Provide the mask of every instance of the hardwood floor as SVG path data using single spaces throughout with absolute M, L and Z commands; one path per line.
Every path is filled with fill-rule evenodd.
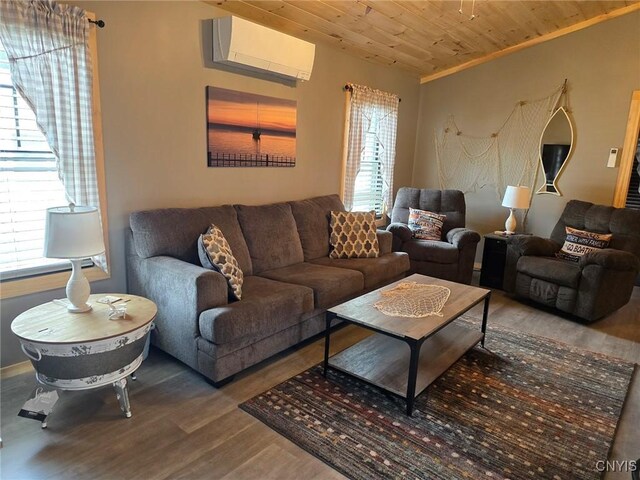
M 236 377 L 235 381 L 217 390 L 203 380 L 201 376 L 158 350 L 154 350 L 138 371 L 138 379 L 130 385 L 133 418 L 124 419 L 112 388 L 80 392 L 63 392 L 46 430 L 41 430 L 38 422 L 17 417 L 16 414 L 35 385 L 32 372 L 1 379 L 1 432 L 3 447 L 0 451 L 0 475 L 2 479 L 59 478 L 106 479 L 221 478 L 232 479 L 335 479 L 344 477 L 238 408 L 238 404 L 322 360 L 324 340 L 318 339 L 303 346 L 284 352 Z M 489 323 L 559 340 L 583 348 L 619 357 L 636 363 L 640 362 L 640 288 L 636 287 L 632 301 L 622 309 L 596 324 L 582 325 L 514 300 L 495 290 L 491 301 Z M 613 446 L 611 460 L 634 460 L 640 456 L 640 372 L 636 372 Z M 349 325 L 332 335 L 332 352 L 338 352 L 366 336 L 368 332 Z M 607 473 L 606 479 L 630 479 L 630 473 Z M 482 317 L 482 304 L 469 312 L 478 318 Z

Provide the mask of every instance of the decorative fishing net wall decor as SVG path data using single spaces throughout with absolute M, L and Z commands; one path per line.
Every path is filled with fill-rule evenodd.
M 532 192 L 536 181 L 539 164 L 539 144 L 544 127 L 553 114 L 561 105 L 561 99 L 566 99 L 566 79 L 565 83 L 545 98 L 518 102 L 501 127 L 487 137 L 472 136 L 462 132 L 456 123 L 454 117 L 450 116 L 440 132 L 435 133 L 435 146 L 440 189 L 455 188 L 467 193 L 489 185 L 494 185 L 496 197 L 501 200 L 507 185 L 519 185 L 531 187 Z
M 438 316 L 442 316 L 441 311 L 450 295 L 450 289 L 442 286 L 425 284 L 419 284 L 416 282 L 404 282 L 391 289 L 381 292 L 382 299 L 375 303 L 374 307 L 386 315 L 416 318 L 434 315 Z

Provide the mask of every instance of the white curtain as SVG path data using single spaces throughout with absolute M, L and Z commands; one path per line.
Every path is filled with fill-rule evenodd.
M 383 214 L 390 208 L 393 201 L 393 174 L 395 159 L 396 137 L 399 97 L 394 94 L 359 85 L 350 84 L 349 126 L 343 202 L 347 210 L 352 210 L 356 178 L 359 172 L 367 134 L 374 134 L 379 145 L 378 154 L 382 166 L 383 186 Z
M 0 37 L 8 56 L 12 79 L 16 88 L 35 113 L 36 121 L 46 138 L 57 160 L 58 174 L 64 186 L 68 201 L 78 205 L 96 206 L 100 210 L 94 146 L 92 109 L 92 66 L 88 44 L 89 30 L 88 17 L 83 9 L 42 0 L 19 1 L 15 0 L 0 0 Z M 96 264 L 106 272 L 106 256 L 102 255 L 93 259 Z

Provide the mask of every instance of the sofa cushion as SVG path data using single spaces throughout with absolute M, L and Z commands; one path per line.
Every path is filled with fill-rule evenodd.
M 262 272 L 261 276 L 275 280 L 309 287 L 313 289 L 315 302 L 315 308 L 329 308 L 364 290 L 364 278 L 361 272 L 354 270 L 324 266 L 308 263 L 300 263 L 286 267 Z
M 423 261 L 444 264 L 458 263 L 459 253 L 459 249 L 448 242 L 429 240 L 412 239 L 402 244 L 402 250 L 408 253 L 411 259 L 417 261 Z
M 377 258 L 355 259 L 333 259 L 326 257 L 319 258 L 311 261 L 314 264 L 347 269 L 356 270 L 362 273 L 364 277 L 364 285 L 365 289 L 370 289 L 389 282 L 396 279 L 408 271 L 410 267 L 410 263 L 408 255 L 402 252 L 396 252 L 383 255 Z
M 332 248 L 329 256 L 332 258 L 374 258 L 379 256 L 379 246 L 375 221 L 375 212 L 354 212 L 332 211 L 330 219 L 331 234 L 330 235 L 330 244 Z
M 408 225 L 412 232 L 412 236 L 417 239 L 442 241 L 442 231 L 443 223 L 447 216 L 419 209 L 410 208 L 410 212 Z
M 258 206 L 235 205 L 239 222 L 247 244 L 253 267 L 253 273 L 257 274 L 263 271 L 279 268 L 302 262 L 304 258 L 302 247 L 291 208 L 287 203 L 280 203 Z
M 242 295 L 243 273 L 226 239 L 219 228 L 213 224 L 209 229 L 206 234 L 200 236 L 198 243 L 198 251 L 202 266 L 209 269 L 217 271 L 223 275 L 227 281 L 231 294 L 235 299 L 240 300 Z
M 207 340 L 216 344 L 223 344 L 248 337 L 258 340 L 266 337 L 298 323 L 301 315 L 310 312 L 314 309 L 313 296 L 313 291 L 309 288 L 302 286 L 279 282 L 256 276 L 245 277 L 242 300 L 233 302 L 223 306 L 210 309 L 202 312 L 199 317 L 199 327 L 201 336 Z
M 339 211 L 345 209 L 338 195 L 328 195 L 304 200 L 289 202 L 295 220 L 303 251 L 305 261 L 321 257 L 327 257 L 329 253 L 329 234 L 330 230 L 329 223 L 330 212 L 333 210 Z
M 607 248 L 612 237 L 612 234 L 602 234 L 585 231 L 569 227 L 565 227 L 566 233 L 566 239 L 560 251 L 555 255 L 559 258 L 575 262 L 579 262 L 581 257 L 587 253 L 595 250 Z
M 573 288 L 577 288 L 581 275 L 581 269 L 577 263 L 569 262 L 553 257 L 522 256 L 517 263 L 517 271 L 526 275 L 549 282 Z
M 200 265 L 197 245 L 199 236 L 208 230 L 211 224 L 216 224 L 221 230 L 229 243 L 240 266 L 245 275 L 251 275 L 252 267 L 248 249 L 233 206 L 224 205 L 217 207 L 191 208 L 172 208 L 133 212 L 130 216 L 130 225 L 132 230 L 135 250 L 140 257 L 145 258 L 156 256 L 170 256 L 196 265 Z

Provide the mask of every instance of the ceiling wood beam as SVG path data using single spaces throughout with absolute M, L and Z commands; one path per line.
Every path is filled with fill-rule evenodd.
M 396 53 L 407 54 L 411 58 L 419 60 L 421 65 L 423 60 L 430 60 L 433 56 L 416 46 L 416 42 L 411 42 L 396 34 L 389 33 L 389 29 L 386 30 L 373 25 L 368 21 L 371 14 L 365 14 L 366 6 L 357 3 L 349 2 L 349 6 L 361 6 L 361 10 L 344 8 L 343 2 L 331 1 L 326 3 L 302 1 L 289 2 L 285 3 L 290 3 L 300 9 L 334 24 L 342 27 L 354 33 L 365 36 L 373 42 L 373 46 L 380 46 L 393 48 Z M 391 20 L 387 19 L 387 23 L 391 24 Z
M 477 3 L 474 17 L 471 17 L 471 2 L 463 2 L 461 14 L 459 0 L 204 0 L 209 4 L 249 20 L 315 43 L 326 43 L 358 57 L 377 63 L 405 70 L 414 74 L 424 83 L 464 70 L 538 44 L 640 9 L 640 0 L 488 0 Z
M 374 54 L 379 51 L 383 55 L 394 59 L 396 65 L 417 73 L 421 70 L 422 61 L 406 53 L 402 52 L 390 45 L 382 43 L 378 39 L 374 39 L 349 29 L 340 24 L 336 23 L 304 10 L 297 4 L 291 4 L 276 0 L 241 0 L 246 4 L 270 13 L 281 18 L 301 24 L 310 26 L 315 30 L 329 36 L 336 36 Z M 227 2 L 223 8 L 235 2 Z
M 466 57 L 472 58 L 469 54 L 473 48 L 482 48 L 482 42 L 473 40 L 467 37 L 462 33 L 458 34 L 456 40 L 452 39 L 445 28 L 441 28 L 431 20 L 427 20 L 418 13 L 406 8 L 405 3 L 394 3 L 387 1 L 365 0 L 359 0 L 359 2 L 371 8 L 371 13 L 377 12 L 407 27 L 405 31 L 399 35 L 409 40 L 433 57 L 429 60 L 424 62 L 421 73 L 448 68 L 458 63 Z
M 397 62 L 394 58 L 384 55 L 379 52 L 373 52 L 353 43 L 347 39 L 325 34 L 307 26 L 285 19 L 263 9 L 257 8 L 241 1 L 213 0 L 205 0 L 204 3 L 223 10 L 251 21 L 275 28 L 279 31 L 313 42 L 318 42 L 327 43 L 343 51 L 348 52 L 361 58 L 385 65 L 390 66 L 394 65 L 398 66 Z M 403 67 L 417 73 L 415 68 Z
M 519 44 L 489 54 L 480 58 L 474 59 L 457 66 L 452 67 L 432 74 L 428 74 L 421 77 L 420 83 L 426 83 L 479 65 L 524 49 L 583 29 L 611 19 L 615 18 L 640 10 L 640 3 L 636 3 L 602 14 L 601 14 L 570 26 L 544 34 Z

